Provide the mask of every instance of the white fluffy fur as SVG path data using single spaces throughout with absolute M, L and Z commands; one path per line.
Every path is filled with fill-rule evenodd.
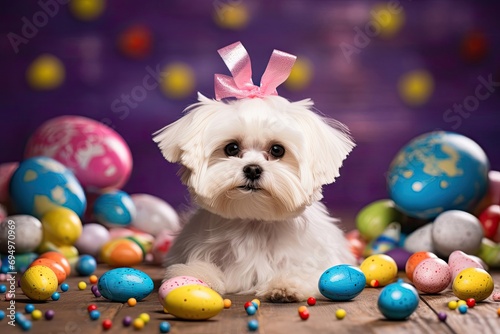
M 333 120 L 323 117 L 312 111 L 313 105 L 310 99 L 292 103 L 279 96 L 237 100 L 226 102 L 211 100 L 199 94 L 199 102 L 188 108 L 185 116 L 155 133 L 154 137 L 167 161 L 182 164 L 181 178 L 199 209 L 193 213 L 167 254 L 165 279 L 182 275 L 194 276 L 203 280 L 219 293 L 250 293 L 276 301 L 299 301 L 311 296 L 318 296 L 318 278 L 325 270 L 336 264 L 355 262 L 342 232 L 319 201 L 322 197 L 322 186 L 333 182 L 338 175 L 342 162 L 354 146 L 345 126 Z M 253 182 L 245 178 L 243 167 L 250 164 L 259 165 L 263 171 L 259 179 Z M 238 156 L 225 156 L 224 147 L 230 142 L 237 142 L 242 150 Z M 276 143 L 285 147 L 285 155 L 279 159 L 270 155 L 270 147 Z M 241 189 L 250 183 L 259 190 Z

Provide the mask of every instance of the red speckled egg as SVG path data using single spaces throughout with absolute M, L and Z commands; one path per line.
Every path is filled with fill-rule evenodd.
M 446 289 L 451 282 L 452 276 L 449 265 L 443 260 L 438 258 L 430 258 L 424 260 L 418 264 L 413 273 L 413 283 L 417 289 L 425 293 L 438 293 Z

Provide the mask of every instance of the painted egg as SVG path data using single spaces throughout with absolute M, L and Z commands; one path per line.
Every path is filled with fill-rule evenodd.
M 363 272 L 358 268 L 351 265 L 341 264 L 332 267 L 325 271 L 320 277 L 318 285 L 318 288 L 321 294 L 327 298 L 336 301 L 344 301 L 351 300 L 362 292 L 366 284 L 366 278 Z
M 65 207 L 74 211 L 77 215 L 81 217 L 85 211 L 86 203 L 86 198 L 83 189 L 74 175 L 70 170 L 56 160 L 46 157 L 34 157 L 21 162 L 18 168 L 11 177 L 10 190 L 11 199 L 17 212 L 34 216 L 38 218 L 42 217 L 47 211 L 57 207 Z
M 38 257 L 40 258 L 44 258 L 51 259 L 55 261 L 61 265 L 64 269 L 68 277 L 71 273 L 71 268 L 70 264 L 68 260 L 62 253 L 55 251 L 50 251 L 48 252 L 43 253 Z
M 412 253 L 402 248 L 397 247 L 397 248 L 392 249 L 385 253 L 385 255 L 387 255 L 391 257 L 395 261 L 397 265 L 398 271 L 404 271 L 405 269 L 406 264 L 409 258 L 411 257 Z
M 8 255 L 9 247 L 9 239 L 11 243 L 12 250 L 15 250 L 16 253 L 25 253 L 35 251 L 42 241 L 43 236 L 42 223 L 35 217 L 28 215 L 13 215 L 5 218 L 0 224 L 0 252 Z M 15 230 L 15 235 L 10 235 L 8 231 Z
M 413 277 L 414 271 L 418 264 L 421 262 L 426 259 L 432 258 L 436 259 L 438 258 L 434 253 L 426 251 L 421 251 L 413 254 L 409 257 L 406 263 L 405 267 L 405 271 L 408 279 L 412 282 L 413 282 Z
M 38 258 L 38 254 L 33 252 L 29 252 L 27 253 L 19 254 L 15 254 L 14 257 L 15 261 L 14 270 L 9 269 L 9 258 L 8 260 L 9 255 L 5 254 L 0 254 L 2 266 L 4 266 L 8 269 L 4 272 L 10 271 L 14 271 L 20 273 L 20 272 L 24 272 L 30 265 L 34 260 Z
M 166 229 L 174 232 L 180 228 L 179 217 L 176 211 L 165 201 L 157 197 L 147 194 L 134 194 L 130 196 L 136 208 L 136 214 L 131 223 L 131 226 L 137 229 L 150 234 L 156 237 L 162 230 Z
M 9 202 L 10 195 L 9 194 L 9 185 L 13 174 L 20 164 L 17 162 L 10 162 L 8 163 L 4 163 L 0 164 L 0 203 L 5 204 Z
M 477 254 L 480 259 L 488 266 L 497 268 L 500 267 L 500 245 L 489 239 L 483 238 L 481 246 L 479 251 Z
M 417 309 L 419 301 L 419 297 L 418 293 L 414 287 L 400 279 L 396 282 L 388 285 L 382 290 L 378 298 L 378 302 L 377 304 L 380 311 L 388 320 L 403 320 L 407 318 Z
M 47 156 L 59 161 L 73 171 L 75 175 L 85 189 L 90 190 L 110 188 L 120 188 L 129 178 L 132 168 L 132 158 L 130 150 L 123 138 L 116 132 L 102 123 L 85 117 L 77 116 L 61 116 L 47 121 L 36 130 L 28 141 L 25 152 L 26 158 L 40 155 Z
M 207 287 L 200 285 L 185 285 L 172 290 L 165 298 L 165 305 L 168 312 L 176 317 L 183 319 L 196 320 L 205 320 L 215 316 L 224 308 L 223 298 L 215 291 Z
M 413 232 L 409 235 L 407 237 L 404 244 L 405 249 L 411 252 L 421 252 L 419 251 L 435 252 L 433 243 L 432 238 L 432 234 L 433 224 L 429 223 L 419 228 Z
M 484 210 L 480 213 L 478 218 L 483 228 L 484 234 L 485 237 L 498 242 L 500 239 L 500 233 L 499 229 L 500 223 L 500 205 L 490 205 Z
M 481 301 L 489 297 L 493 291 L 494 287 L 494 282 L 491 275 L 483 269 L 477 268 L 468 268 L 461 271 L 455 278 L 452 285 L 453 293 L 459 298 L 465 300 L 469 298 L 474 298 L 476 302 Z
M 457 250 L 457 251 L 452 252 L 448 259 L 448 264 L 450 267 L 452 275 L 452 280 L 454 280 L 457 275 L 463 270 L 469 268 L 477 268 L 484 269 L 483 265 L 474 257 L 467 254 L 461 251 Z
M 58 282 L 56 274 L 49 268 L 45 266 L 41 265 L 37 265 L 27 269 L 24 273 L 21 278 L 21 288 L 25 295 L 29 298 L 33 300 L 38 300 L 40 301 L 49 299 L 52 295 L 56 291 L 58 286 Z
M 432 237 L 434 247 L 437 253 L 445 257 L 449 256 L 453 251 L 458 250 L 471 254 L 475 253 L 479 250 L 483 236 L 483 229 L 478 219 L 468 212 L 456 210 L 452 210 L 441 213 L 435 220 L 433 224 Z
M 189 285 L 200 285 L 208 287 L 208 285 L 203 281 L 191 276 L 178 276 L 169 279 L 163 282 L 160 287 L 158 291 L 158 298 L 163 307 L 166 307 L 165 302 L 165 298 L 170 292 L 179 287 Z
M 437 258 L 430 258 L 424 260 L 417 265 L 413 273 L 413 283 L 417 289 L 425 293 L 438 293 L 446 289 L 451 282 L 452 277 L 450 267 L 444 260 Z
M 32 267 L 36 265 L 42 265 L 47 267 L 51 269 L 57 277 L 58 285 L 62 284 L 66 279 L 67 275 L 65 270 L 60 264 L 53 260 L 46 258 L 37 258 L 31 263 L 29 267 Z
M 397 247 L 401 237 L 401 224 L 394 222 L 388 225 L 381 235 L 372 240 L 370 244 L 370 253 L 367 255 L 378 254 L 384 254 L 388 251 Z
M 360 268 L 366 277 L 366 284 L 370 285 L 373 280 L 377 280 L 380 286 L 384 286 L 394 281 L 397 276 L 398 271 L 396 262 L 390 257 L 384 254 L 376 254 L 368 257 L 361 263 Z
M 361 209 L 361 210 L 356 217 L 356 226 L 362 236 L 369 241 L 381 235 L 390 223 L 401 221 L 403 215 L 396 209 L 393 201 L 388 199 L 384 199 L 373 202 Z
M 80 236 L 74 245 L 78 250 L 80 254 L 88 254 L 94 256 L 94 257 L 98 255 L 101 248 L 104 244 L 110 240 L 110 235 L 108 230 L 102 225 L 93 223 L 83 225 L 82 232 Z
M 125 302 L 130 298 L 135 298 L 138 302 L 148 296 L 153 290 L 154 284 L 151 278 L 145 273 L 139 270 L 131 268 L 117 268 L 106 272 L 102 275 L 100 277 L 98 281 L 98 290 L 104 297 L 112 301 L 121 302 Z
M 136 212 L 135 206 L 130 196 L 126 193 L 119 190 L 115 190 L 103 194 L 96 199 L 94 203 L 93 210 L 94 216 L 98 222 L 109 227 L 116 226 L 128 226 L 135 216 Z
M 123 238 L 128 239 L 136 243 L 141 249 L 143 253 L 143 254 L 147 254 L 152 250 L 152 246 L 154 242 L 154 237 L 148 234 L 144 233 L 139 233 L 129 236 Z
M 59 207 L 48 211 L 41 218 L 43 229 L 43 233 L 44 239 L 52 243 L 57 246 L 66 246 L 73 245 L 80 236 L 82 231 L 82 224 L 80 219 L 74 211 L 63 207 Z
M 86 255 L 79 256 L 79 257 L 76 263 L 75 268 L 77 272 L 80 276 L 89 276 L 94 273 L 97 267 L 97 263 L 94 257 L 88 254 Z
M 103 245 L 100 251 L 99 258 L 102 261 L 113 267 L 128 267 L 133 266 L 139 264 L 143 261 L 144 255 L 142 250 L 139 245 L 133 241 L 125 238 L 111 240 Z
M 152 262 L 156 264 L 162 264 L 164 261 L 169 250 L 172 245 L 175 238 L 174 233 L 169 230 L 164 230 L 158 234 L 152 246 L 151 255 L 152 253 Z

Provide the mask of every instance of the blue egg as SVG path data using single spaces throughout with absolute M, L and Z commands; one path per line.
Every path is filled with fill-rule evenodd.
M 324 272 L 319 279 L 318 287 L 321 294 L 327 298 L 336 301 L 345 301 L 350 300 L 359 295 L 366 285 L 366 277 L 360 269 L 354 266 L 345 264 L 341 264 L 332 267 Z
M 442 212 L 450 210 L 471 211 L 487 192 L 489 164 L 488 158 L 480 146 L 472 140 L 460 134 L 449 132 L 438 131 L 421 135 L 411 141 L 401 149 L 392 162 L 388 171 L 387 184 L 390 196 L 399 210 L 410 216 L 425 219 L 433 219 Z
M 75 268 L 79 275 L 84 276 L 89 276 L 94 273 L 97 267 L 97 263 L 94 257 L 90 255 L 81 255 L 78 259 Z
M 69 169 L 59 162 L 51 158 L 45 157 L 33 157 L 20 163 L 18 168 L 12 175 L 10 183 L 10 195 L 16 212 L 33 216 L 40 218 L 48 211 L 56 206 L 61 206 L 72 210 L 82 217 L 87 204 L 85 195 L 82 187 L 74 175 Z
M 151 278 L 145 273 L 139 270 L 126 267 L 109 270 L 99 278 L 98 285 L 98 289 L 104 297 L 112 301 L 125 302 L 130 298 L 134 298 L 139 301 L 148 296 L 153 290 L 154 284 Z
M 116 190 L 103 194 L 97 198 L 94 204 L 93 209 L 94 216 L 100 223 L 111 227 L 122 226 L 128 226 L 136 215 L 136 208 L 130 196 L 126 193 L 120 190 Z
M 407 318 L 417 309 L 419 301 L 419 296 L 417 291 L 412 285 L 405 283 L 400 279 L 398 282 L 392 283 L 383 288 L 378 298 L 378 307 L 381 313 L 389 320 L 403 320 Z

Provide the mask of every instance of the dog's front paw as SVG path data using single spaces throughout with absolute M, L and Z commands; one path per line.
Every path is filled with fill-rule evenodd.
M 295 302 L 299 302 L 305 300 L 306 297 L 301 288 L 294 282 L 285 279 L 277 278 L 271 281 L 263 291 L 257 291 L 257 295 L 263 297 L 272 302 L 280 302 L 284 303 Z

